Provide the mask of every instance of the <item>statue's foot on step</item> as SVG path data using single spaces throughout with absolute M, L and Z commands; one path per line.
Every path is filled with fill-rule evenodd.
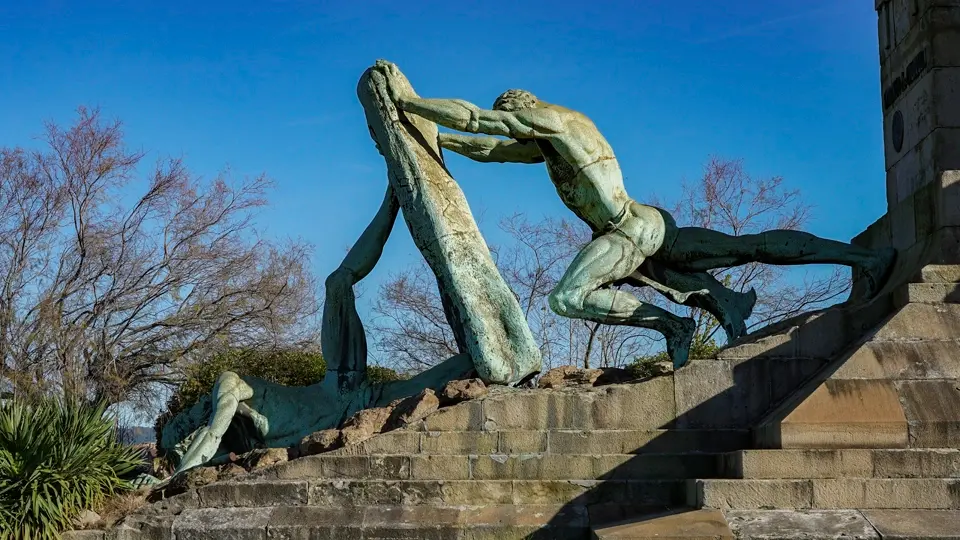
M 885 248 L 878 251 L 877 256 L 870 264 L 858 268 L 860 276 L 851 291 L 848 303 L 854 303 L 865 302 L 875 297 L 884 287 L 892 272 L 896 259 L 897 251 L 893 248 Z
M 756 290 L 752 288 L 744 293 L 738 292 L 734 292 L 722 300 L 721 304 L 722 308 L 721 313 L 722 316 L 720 322 L 726 334 L 728 343 L 735 341 L 747 333 L 746 321 L 751 315 L 757 300 Z
M 684 317 L 679 319 L 679 327 L 672 333 L 666 336 L 667 352 L 673 361 L 674 369 L 678 369 L 686 365 L 689 359 L 689 354 L 692 341 L 696 331 L 696 322 L 691 318 Z

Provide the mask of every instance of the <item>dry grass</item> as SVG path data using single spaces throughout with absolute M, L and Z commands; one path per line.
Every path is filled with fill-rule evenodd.
M 101 519 L 90 528 L 94 529 L 108 529 L 125 517 L 147 504 L 148 489 L 141 489 L 141 490 L 123 493 L 107 499 L 98 511 Z

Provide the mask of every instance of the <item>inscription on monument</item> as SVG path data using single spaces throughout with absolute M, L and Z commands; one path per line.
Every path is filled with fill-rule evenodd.
M 912 84 L 918 80 L 922 73 L 928 68 L 926 50 L 921 50 L 909 63 L 906 67 L 892 82 L 883 92 L 883 107 L 885 111 L 891 108 L 894 104 Z

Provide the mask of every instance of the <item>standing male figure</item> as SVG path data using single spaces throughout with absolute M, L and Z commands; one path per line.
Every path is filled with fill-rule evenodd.
M 626 192 L 619 164 L 610 145 L 584 114 L 542 101 L 524 90 L 509 90 L 497 98 L 491 111 L 459 99 L 422 99 L 404 93 L 401 87 L 390 85 L 391 97 L 399 109 L 457 131 L 509 137 L 505 140 L 487 137 L 442 136 L 441 146 L 479 161 L 532 163 L 543 162 L 564 204 L 594 230 L 593 240 L 577 255 L 549 297 L 550 307 L 559 315 L 604 323 L 650 328 L 662 333 L 675 367 L 682 367 L 687 361 L 695 323 L 610 286 L 630 280 L 649 258 L 663 264 L 661 275 L 688 284 L 687 290 L 705 301 L 730 334 L 738 317 L 742 326 L 754 304 L 749 295 L 740 295 L 719 286 L 706 270 L 757 262 L 784 265 L 826 263 L 846 265 L 860 271 L 868 282 L 867 297 L 872 297 L 881 287 L 893 259 L 893 251 L 878 253 L 845 243 L 822 239 L 806 232 L 778 230 L 736 237 L 708 229 L 678 226 L 667 211 L 635 202 Z M 390 81 L 397 70 L 394 64 L 383 62 L 378 64 Z M 702 284 L 712 295 L 712 300 L 688 287 L 690 282 Z

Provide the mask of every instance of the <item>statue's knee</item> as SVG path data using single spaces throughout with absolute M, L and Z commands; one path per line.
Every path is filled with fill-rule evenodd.
M 562 290 L 558 288 L 553 290 L 548 297 L 548 301 L 551 308 L 555 313 L 561 316 L 569 317 L 573 316 L 582 309 L 582 301 L 579 296 L 568 290 Z
M 346 289 L 352 288 L 353 284 L 354 284 L 353 275 L 351 271 L 341 267 L 330 274 L 325 281 L 325 285 L 328 295 Z

